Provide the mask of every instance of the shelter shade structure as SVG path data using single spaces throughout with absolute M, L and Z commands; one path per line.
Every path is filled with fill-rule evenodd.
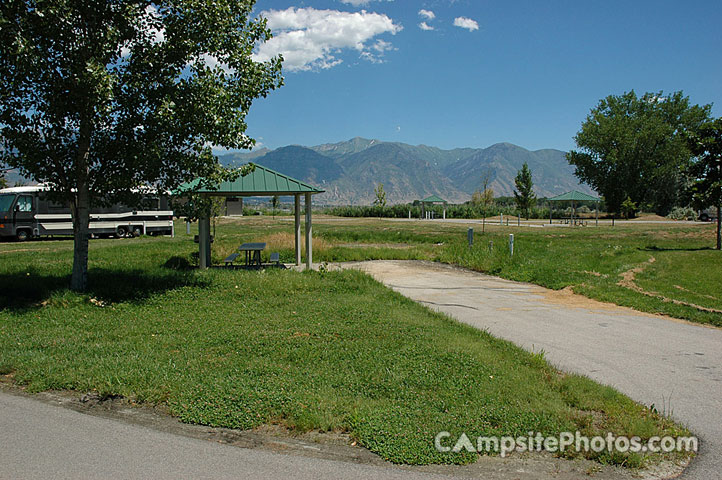
M 570 225 L 574 225 L 576 214 L 576 204 L 580 202 L 596 202 L 596 219 L 598 225 L 599 198 L 577 191 L 571 191 L 548 199 L 549 202 L 563 202 L 561 201 L 571 202 L 572 210 Z M 552 222 L 552 210 L 550 204 L 550 225 Z
M 269 196 L 294 196 L 294 207 L 295 257 L 296 265 L 301 265 L 301 196 L 304 196 L 305 203 L 306 266 L 310 269 L 312 265 L 312 195 L 324 192 L 315 187 L 260 165 L 254 163 L 254 170 L 246 175 L 242 176 L 231 182 L 222 182 L 215 188 L 204 188 L 196 189 L 199 180 L 184 185 L 179 189 L 180 193 L 190 191 L 207 197 L 246 197 Z M 211 266 L 210 217 L 206 216 L 199 218 L 199 268 L 207 268 Z
M 446 211 L 447 201 L 443 199 L 436 195 L 430 195 L 430 196 L 420 201 L 422 209 L 422 219 L 425 219 L 427 216 L 426 205 L 443 204 L 443 211 L 442 218 L 445 219 L 446 217 Z

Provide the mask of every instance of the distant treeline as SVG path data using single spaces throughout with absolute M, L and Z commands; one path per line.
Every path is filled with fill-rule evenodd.
M 417 201 L 412 204 L 399 204 L 388 206 L 346 206 L 330 207 L 324 211 L 330 215 L 346 217 L 372 217 L 395 218 L 408 218 L 410 213 L 412 218 L 422 218 L 422 207 Z M 506 216 L 516 216 L 519 212 L 514 203 L 513 197 L 496 197 L 492 205 L 485 206 L 475 205 L 469 202 L 462 204 L 446 204 L 446 218 L 473 219 L 478 219 L 486 217 L 493 217 L 502 214 Z M 530 218 L 549 218 L 549 202 L 544 199 L 540 199 L 537 205 L 530 210 Z M 567 202 L 552 205 L 552 218 L 559 218 L 571 216 L 571 205 Z M 588 216 L 593 214 L 595 206 L 593 202 L 587 205 L 577 205 L 577 215 Z M 433 211 L 436 218 L 442 218 L 443 205 L 428 205 L 425 210 Z

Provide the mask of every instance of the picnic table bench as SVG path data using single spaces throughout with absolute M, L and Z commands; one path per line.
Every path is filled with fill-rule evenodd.
M 240 254 L 238 253 L 233 253 L 224 259 L 224 263 L 226 266 L 230 265 L 234 264 L 233 263 Z

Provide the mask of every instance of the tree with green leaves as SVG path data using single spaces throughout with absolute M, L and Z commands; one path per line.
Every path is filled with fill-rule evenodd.
M 197 177 L 219 179 L 227 176 L 210 150 L 212 145 L 236 149 L 252 148 L 254 141 L 245 135 L 245 119 L 253 100 L 282 85 L 281 57 L 258 63 L 251 58 L 254 48 L 271 37 L 264 19 L 251 17 L 255 0 L 216 0 L 208 3 L 191 0 L 2 0 L 0 10 L 0 161 L 18 169 L 22 175 L 52 185 L 53 199 L 71 206 L 75 246 L 71 288 L 83 291 L 87 286 L 89 208 L 118 201 L 135 202 L 143 190 L 168 191 Z
M 373 204 L 380 207 L 385 207 L 387 202 L 386 199 L 386 194 L 382 183 L 378 183 L 374 191 L 375 197 Z
M 689 132 L 687 139 L 689 148 L 695 158 L 689 169 L 689 174 L 693 180 L 690 190 L 695 204 L 700 210 L 712 206 L 716 207 L 717 213 L 716 246 L 718 250 L 722 250 L 722 231 L 721 227 L 722 217 L 722 117 L 698 127 L 695 131 Z
M 527 220 L 529 219 L 529 213 L 531 209 L 536 203 L 536 196 L 533 191 L 533 184 L 532 173 L 527 164 L 526 161 L 518 172 L 515 181 L 516 190 L 514 192 L 515 202 L 519 211 L 523 213 Z
M 632 201 L 630 197 L 627 197 L 622 203 L 620 207 L 620 213 L 627 219 L 631 219 L 635 217 L 638 209 L 638 207 L 636 203 Z
M 492 173 L 490 170 L 485 170 L 481 177 L 481 189 L 476 191 L 472 194 L 471 203 L 474 206 L 481 209 L 482 215 L 482 233 L 485 233 L 485 221 L 489 207 L 494 203 L 494 192 L 492 188 L 490 188 L 490 184 Z
M 618 213 L 627 197 L 638 206 L 649 206 L 657 213 L 665 215 L 675 206 L 684 202 L 683 196 L 688 182 L 685 172 L 691 157 L 684 135 L 686 131 L 693 130 L 709 119 L 711 105 L 691 105 L 688 98 L 678 91 L 666 96 L 663 92 L 645 94 L 639 97 L 632 91 L 618 96 L 611 95 L 602 100 L 591 111 L 574 138 L 579 149 L 568 152 L 567 157 L 570 164 L 575 166 L 575 175 L 603 196 L 609 210 Z
M 275 217 L 276 211 L 278 208 L 280 204 L 280 196 L 276 195 L 275 195 L 273 196 L 272 196 L 270 201 L 271 203 L 273 216 Z
M 494 191 L 490 187 L 491 171 L 485 170 L 481 177 L 481 188 L 475 191 L 472 195 L 471 203 L 475 206 L 480 208 L 484 211 L 493 204 L 494 198 Z

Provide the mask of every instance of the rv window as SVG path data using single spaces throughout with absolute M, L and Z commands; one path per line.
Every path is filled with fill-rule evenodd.
M 33 203 L 33 197 L 28 195 L 19 195 L 17 203 L 18 211 L 23 212 L 31 212 Z
M 5 212 L 9 211 L 14 199 L 15 199 L 15 195 L 11 194 L 2 194 L 4 195 L 0 195 L 0 212 Z

